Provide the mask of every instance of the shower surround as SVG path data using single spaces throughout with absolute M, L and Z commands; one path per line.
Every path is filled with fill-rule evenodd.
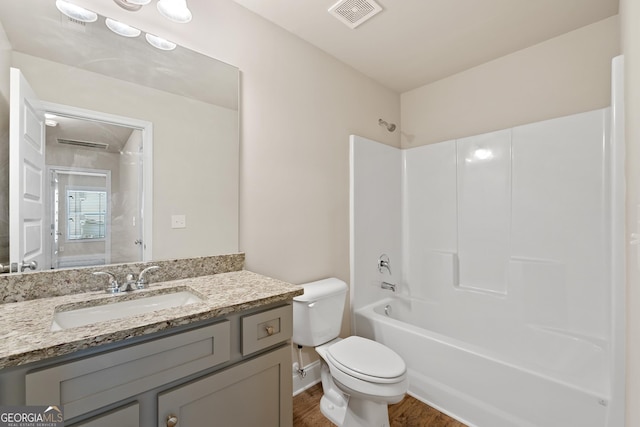
M 611 108 L 607 108 L 466 138 L 404 150 L 393 148 L 353 135 L 351 141 L 351 295 L 354 333 L 378 340 L 394 349 L 408 362 L 411 394 L 472 426 L 621 426 L 624 399 L 623 366 L 623 283 L 617 275 L 622 264 L 615 256 L 624 256 L 620 231 L 615 226 L 623 210 L 620 144 L 611 141 Z M 388 254 L 392 273 L 378 271 L 375 262 L 382 253 Z M 381 281 L 397 284 L 396 292 L 381 289 Z

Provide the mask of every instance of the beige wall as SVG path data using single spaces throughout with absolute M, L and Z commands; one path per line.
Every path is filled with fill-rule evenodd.
M 620 53 L 619 40 L 619 18 L 614 16 L 460 73 L 402 94 L 402 147 L 418 146 L 510 127 L 604 107 L 610 105 L 610 91 L 611 59 Z
M 247 252 L 247 268 L 295 283 L 333 276 L 349 281 L 349 159 L 348 136 L 353 133 L 399 146 L 398 132 L 391 134 L 376 124 L 380 118 L 399 123 L 399 96 L 314 47 L 230 2 L 217 1 L 218 6 L 223 6 L 222 15 L 231 19 L 219 29 L 233 33 L 234 42 L 225 47 L 225 56 L 242 70 L 242 127 L 240 248 Z
M 625 94 L 626 142 L 627 230 L 627 237 L 632 233 L 638 233 L 638 207 L 640 200 L 640 123 L 637 119 L 640 115 L 640 3 L 636 0 L 620 0 L 620 7 L 622 43 L 625 58 Z M 640 266 L 638 262 L 638 246 L 627 245 L 627 287 L 626 291 L 627 307 L 627 349 L 626 426 L 633 427 L 640 425 L 640 355 Z

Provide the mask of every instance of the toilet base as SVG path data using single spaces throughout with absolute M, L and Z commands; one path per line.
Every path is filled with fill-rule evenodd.
M 341 427 L 390 427 L 388 412 L 388 406 L 384 404 L 352 397 L 347 397 L 346 404 L 340 405 L 335 404 L 327 395 L 323 395 L 320 402 L 321 413 L 334 424 Z
M 345 404 L 341 406 L 337 405 L 333 402 L 325 395 L 323 395 L 320 402 L 320 409 L 322 414 L 330 421 L 334 424 L 338 426 L 342 426 L 344 422 L 347 410 L 347 405 Z
M 340 427 L 390 427 L 388 415 L 388 404 L 374 401 L 369 398 L 362 398 L 355 393 L 351 395 L 343 393 L 337 385 L 331 376 L 329 368 L 323 359 L 321 362 L 321 375 L 323 390 L 323 396 L 321 397 L 320 404 L 321 413 L 334 424 Z
M 375 401 L 361 399 L 351 396 L 349 402 L 344 420 L 343 427 L 390 427 L 388 412 L 388 405 L 383 403 L 373 402 Z

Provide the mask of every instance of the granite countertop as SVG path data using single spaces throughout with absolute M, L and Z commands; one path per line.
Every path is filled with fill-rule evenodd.
M 147 289 L 113 295 L 100 291 L 45 298 L 0 305 L 0 368 L 19 365 L 67 354 L 84 349 L 156 332 L 202 320 L 210 319 L 290 299 L 303 293 L 304 288 L 247 271 L 232 272 L 151 284 Z M 150 295 L 173 292 L 177 288 L 190 291 L 203 299 L 203 301 L 183 306 L 57 331 L 50 331 L 55 311 L 139 298 L 144 292 Z

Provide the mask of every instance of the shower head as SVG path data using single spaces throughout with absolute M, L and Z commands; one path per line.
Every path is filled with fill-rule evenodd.
M 389 123 L 384 120 L 380 118 L 378 122 L 379 125 L 382 126 L 386 127 L 389 132 L 391 132 L 395 131 L 396 127 L 397 126 L 393 123 Z

